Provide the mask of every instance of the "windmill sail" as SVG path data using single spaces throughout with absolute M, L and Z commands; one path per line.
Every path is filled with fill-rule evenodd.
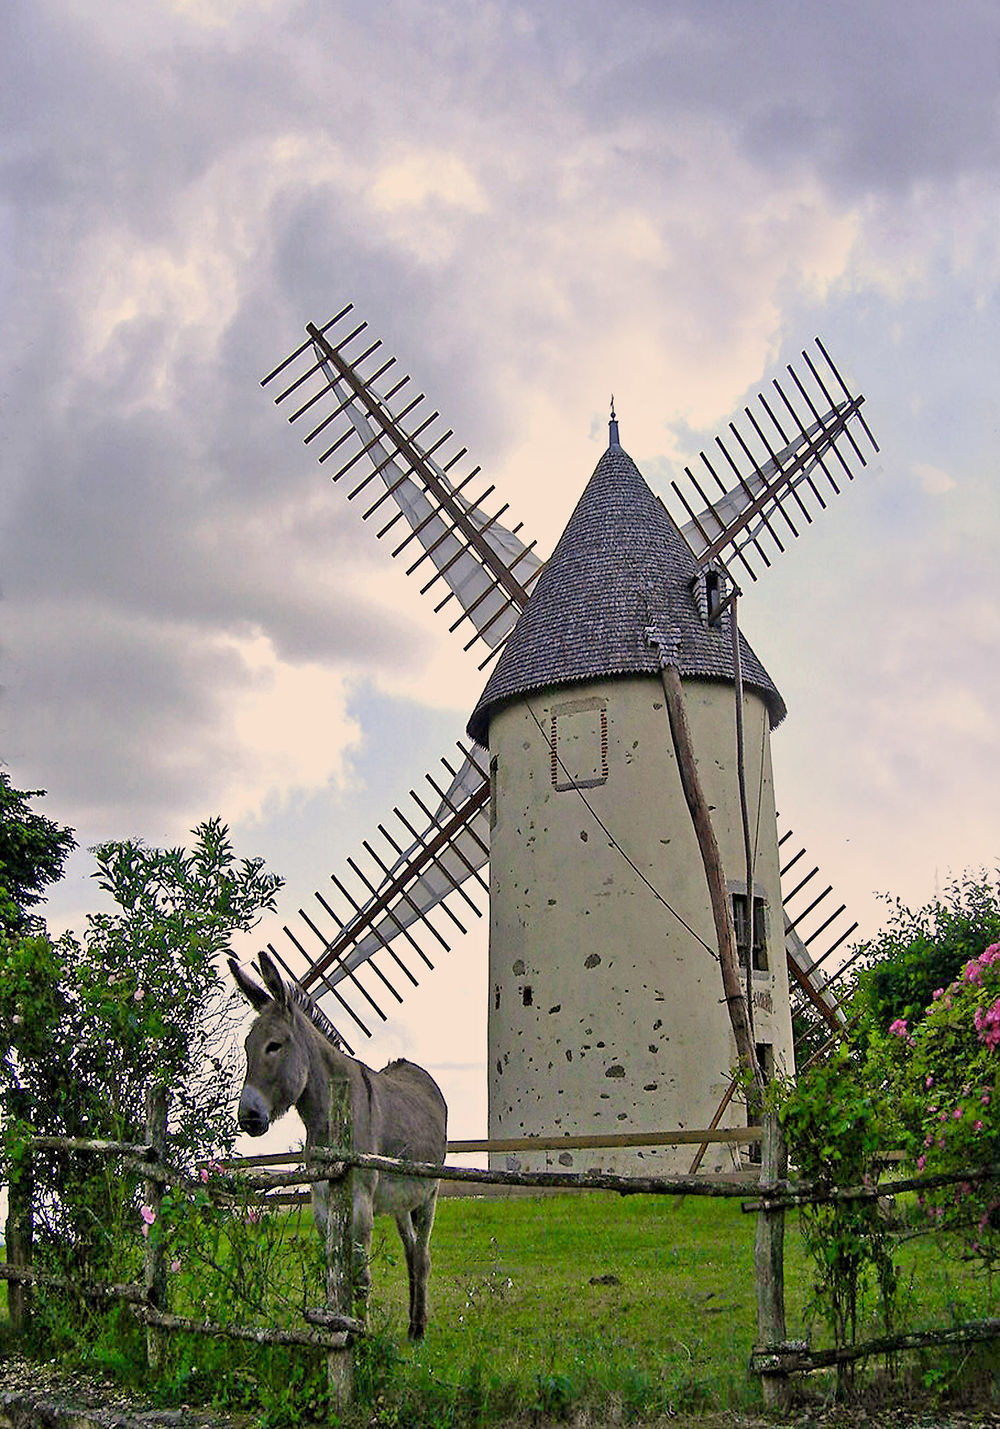
M 487 891 L 479 872 L 489 860 L 489 784 L 477 756 L 486 754 L 475 746 L 446 790 L 425 829 L 391 865 L 386 857 L 399 848 L 399 834 L 415 834 L 414 820 L 394 808 L 396 835 L 380 824 L 381 853 L 367 841 L 363 846 L 370 861 L 367 880 L 358 868 L 354 870 L 368 885 L 371 895 L 335 933 L 301 982 L 307 987 L 328 969 L 329 981 L 335 985 L 417 923 L 428 924 L 445 950 L 449 945 L 427 916 L 456 892 L 477 917 L 481 913 L 463 886 L 472 879 Z M 425 818 L 429 811 L 420 795 L 411 790 L 411 798 Z M 451 920 L 464 934 L 465 928 L 449 908 Z M 382 879 L 373 887 L 372 874 L 378 872 Z
M 321 463 L 337 454 L 340 463 L 332 478 L 336 483 L 350 476 L 349 500 L 366 493 L 365 521 L 381 512 L 377 538 L 393 538 L 392 557 L 408 556 L 407 572 L 423 580 L 422 593 L 441 592 L 434 609 L 443 611 L 455 599 L 459 608 L 450 629 L 471 629 L 465 649 L 481 640 L 492 650 L 512 628 L 541 566 L 540 559 L 520 537 L 521 523 L 510 530 L 500 522 L 508 510 L 506 503 L 490 515 L 484 505 L 494 486 L 470 494 L 480 469 L 475 467 L 456 483 L 451 473 L 468 451 L 463 447 L 444 460 L 453 436 L 451 428 L 437 435 L 438 411 L 423 414 L 424 394 L 409 398 L 409 375 L 394 379 L 395 357 L 379 361 L 380 340 L 351 355 L 368 324 L 352 325 L 350 304 L 321 328 L 307 324 L 309 339 L 261 381 L 266 386 L 282 374 L 293 379 L 275 396 L 276 405 L 293 398 L 300 403 L 288 416 L 291 423 L 311 413 L 305 444 L 319 441 Z
M 807 857 L 804 847 L 790 855 L 785 848 L 793 834 L 788 830 L 780 837 L 778 845 L 782 857 L 781 874 L 786 956 L 792 985 L 798 994 L 797 1005 L 793 1002 L 793 1018 L 810 1007 L 836 1032 L 847 1021 L 834 987 L 849 963 L 833 966 L 827 962 L 858 928 L 857 921 L 846 924 L 844 903 L 834 907 L 826 901 L 833 892 L 832 884 L 822 888 L 814 882 L 820 870 L 815 865 L 806 873 L 801 861 Z M 815 950 L 814 944 L 826 943 L 821 953 Z
M 770 567 L 772 554 L 783 552 L 788 538 L 797 538 L 800 524 L 811 524 L 816 509 L 825 509 L 828 496 L 840 494 L 838 479 L 853 481 L 856 469 L 868 463 L 855 433 L 876 453 L 879 449 L 860 411 L 865 398 L 851 393 L 818 338 L 819 363 L 803 350 L 807 378 L 803 379 L 788 365 L 789 383 L 773 382 L 774 396 L 758 394 L 759 414 L 749 406 L 743 410 L 748 423 L 742 430 L 730 422 L 728 444 L 717 436 L 714 462 L 704 451 L 699 455 L 706 472 L 700 481 L 688 466 L 684 471 L 696 495 L 690 499 L 676 481 L 670 484 L 688 519 L 678 523 L 700 567 L 735 564 L 756 582 L 756 561 Z

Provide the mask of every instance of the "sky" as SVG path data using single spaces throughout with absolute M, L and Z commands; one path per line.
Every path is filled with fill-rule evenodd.
M 888 895 L 920 906 L 965 870 L 1000 864 L 1000 605 L 997 594 L 1000 301 L 1000 11 L 988 0 L 848 0 L 837 6 L 791 0 L 621 0 L 620 4 L 293 0 L 7 0 L 0 16 L 0 512 L 0 759 L 17 787 L 49 791 L 39 808 L 75 829 L 80 848 L 47 908 L 52 928 L 79 927 L 98 902 L 88 847 L 111 837 L 179 844 L 197 821 L 221 813 L 242 856 L 259 855 L 288 881 L 278 911 L 243 952 L 269 941 L 460 736 L 485 679 L 277 411 L 259 379 L 348 300 L 433 401 L 543 554 L 552 547 L 606 444 L 609 395 L 614 392 L 623 445 L 659 492 L 817 334 L 865 402 L 881 454 L 743 598 L 741 624 L 790 708 L 772 743 L 779 810 L 868 937 L 885 921 Z M 481 924 L 458 942 L 361 1054 L 374 1065 L 404 1053 L 432 1067 L 450 1099 L 452 1135 L 485 1134 L 485 935 Z

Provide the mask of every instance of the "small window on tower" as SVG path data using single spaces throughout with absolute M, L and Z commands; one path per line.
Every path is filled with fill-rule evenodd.
M 568 702 L 553 707 L 550 730 L 551 785 L 558 791 L 593 787 L 606 783 L 608 776 L 608 714 L 606 704 L 597 697 Z
M 497 815 L 498 756 L 493 756 L 490 761 L 489 772 L 490 798 L 490 812 L 489 817 L 491 830 L 496 827 Z
M 752 899 L 752 906 L 748 909 L 747 895 L 743 892 L 734 892 L 731 896 L 737 949 L 740 965 L 745 967 L 749 961 L 754 971 L 768 971 L 766 899 L 755 895 Z

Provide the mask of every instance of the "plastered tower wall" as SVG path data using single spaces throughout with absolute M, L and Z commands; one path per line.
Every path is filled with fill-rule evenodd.
M 494 711 L 489 730 L 493 800 L 488 1056 L 490 1137 L 705 1128 L 719 1106 L 736 1060 L 717 958 L 664 906 L 611 841 L 609 833 L 649 882 L 711 949 L 715 938 L 703 867 L 676 766 L 661 682 L 639 674 L 541 690 Z M 754 892 L 766 904 L 767 970 L 753 972 L 754 1040 L 771 1048 L 776 1067 L 793 1068 L 767 709 L 758 694 L 746 693 L 746 779 L 755 851 Z M 745 865 L 737 783 L 733 686 L 716 680 L 683 680 L 698 765 L 731 890 L 745 891 Z M 530 1170 L 553 1166 L 631 1170 L 688 1170 L 693 1148 L 517 1153 L 516 1160 Z M 704 1168 L 732 1169 L 734 1151 L 714 1145 Z M 745 1106 L 734 1099 L 721 1124 L 745 1125 Z M 493 1163 L 507 1165 L 509 1154 L 497 1153 Z

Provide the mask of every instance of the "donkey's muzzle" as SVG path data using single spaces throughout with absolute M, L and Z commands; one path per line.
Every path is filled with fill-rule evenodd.
M 238 1111 L 238 1124 L 242 1130 L 252 1136 L 261 1136 L 268 1130 L 270 1123 L 270 1110 L 265 1100 L 255 1087 L 245 1085 L 241 1094 Z

